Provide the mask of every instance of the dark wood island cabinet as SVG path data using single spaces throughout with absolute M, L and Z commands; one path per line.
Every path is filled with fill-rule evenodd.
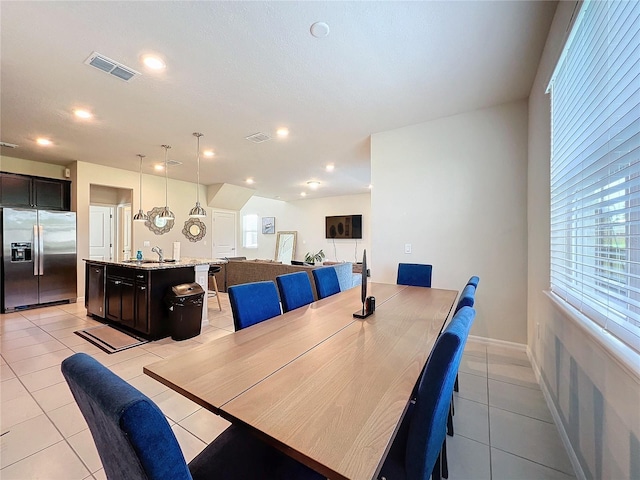
M 88 315 L 101 318 L 116 326 L 131 330 L 149 339 L 158 339 L 168 336 L 171 332 L 165 296 L 172 286 L 195 281 L 194 264 L 181 265 L 171 264 L 124 262 L 110 262 L 86 260 L 85 303 Z

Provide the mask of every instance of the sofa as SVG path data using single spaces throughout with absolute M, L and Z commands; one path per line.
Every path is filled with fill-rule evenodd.
M 275 282 L 276 276 L 300 271 L 304 271 L 308 274 L 312 287 L 314 298 L 317 298 L 314 280 L 311 271 L 316 268 L 322 268 L 318 265 L 291 265 L 269 260 L 235 260 L 229 259 L 224 268 L 224 286 L 218 278 L 218 288 L 222 291 L 226 291 L 230 286 L 259 281 L 271 280 Z M 357 274 L 352 274 L 352 263 L 339 263 L 331 265 L 336 271 L 341 290 L 342 291 L 352 288 L 361 284 L 361 276 Z

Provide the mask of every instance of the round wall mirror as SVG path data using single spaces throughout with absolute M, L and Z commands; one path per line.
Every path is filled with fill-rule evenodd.
M 164 207 L 154 207 L 153 209 L 147 212 L 148 218 L 145 222 L 145 226 L 150 230 L 157 235 L 161 235 L 168 232 L 172 229 L 174 225 L 174 219 L 160 218 L 159 216 Z
M 191 218 L 186 221 L 182 230 L 183 235 L 191 242 L 196 242 L 202 240 L 206 234 L 206 225 L 200 220 L 196 218 Z

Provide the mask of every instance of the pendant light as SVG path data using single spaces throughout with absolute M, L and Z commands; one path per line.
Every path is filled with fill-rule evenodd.
M 165 170 L 165 206 L 157 217 L 162 218 L 169 220 L 173 220 L 175 217 L 173 213 L 170 210 L 168 206 L 168 176 L 167 172 L 168 168 L 168 150 L 172 147 L 169 145 L 161 145 L 165 150 L 165 160 L 164 164 Z
M 148 216 L 144 212 L 142 208 L 142 167 L 143 159 L 146 155 L 138 154 L 137 155 L 140 159 L 139 187 L 140 195 L 139 212 L 133 216 L 133 222 L 143 222 L 148 221 Z
M 206 212 L 200 204 L 199 199 L 199 179 L 200 157 L 200 139 L 203 135 L 202 133 L 194 132 L 193 134 L 197 139 L 197 200 L 195 206 L 189 211 L 189 216 L 195 218 L 201 218 L 206 217 Z

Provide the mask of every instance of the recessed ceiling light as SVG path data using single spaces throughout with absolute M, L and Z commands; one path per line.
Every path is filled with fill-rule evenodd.
M 330 172 L 334 171 L 335 167 L 334 164 L 330 164 L 326 165 L 326 171 L 329 172 Z
M 252 178 L 247 178 L 246 181 L 247 184 L 252 184 L 254 183 L 254 179 Z
M 283 138 L 288 136 L 289 132 L 288 128 L 284 127 L 277 129 L 276 133 L 278 137 L 279 137 Z
M 303 197 L 304 197 L 308 194 L 306 192 L 302 192 L 299 194 Z
M 312 24 L 310 28 L 310 32 L 314 37 L 318 38 L 322 38 L 328 36 L 330 30 L 328 24 L 324 22 L 317 22 Z
M 206 157 L 213 157 L 215 154 L 216 153 L 212 150 L 207 150 L 203 152 L 203 155 Z
M 93 115 L 89 111 L 82 109 L 75 109 L 74 111 L 74 115 L 79 118 L 84 119 L 88 119 L 92 118 Z
M 46 138 L 40 137 L 41 138 L 37 138 L 36 141 L 39 145 L 44 146 L 48 146 L 52 145 L 53 142 L 50 140 Z
M 318 181 L 308 181 L 307 184 L 311 189 L 316 189 L 320 186 L 320 182 Z
M 164 165 L 162 164 L 157 164 L 153 166 L 156 171 L 163 171 L 164 169 Z
M 159 57 L 152 55 L 146 55 L 142 57 L 143 64 L 147 67 L 154 70 L 161 70 L 167 67 L 166 66 L 165 62 Z

